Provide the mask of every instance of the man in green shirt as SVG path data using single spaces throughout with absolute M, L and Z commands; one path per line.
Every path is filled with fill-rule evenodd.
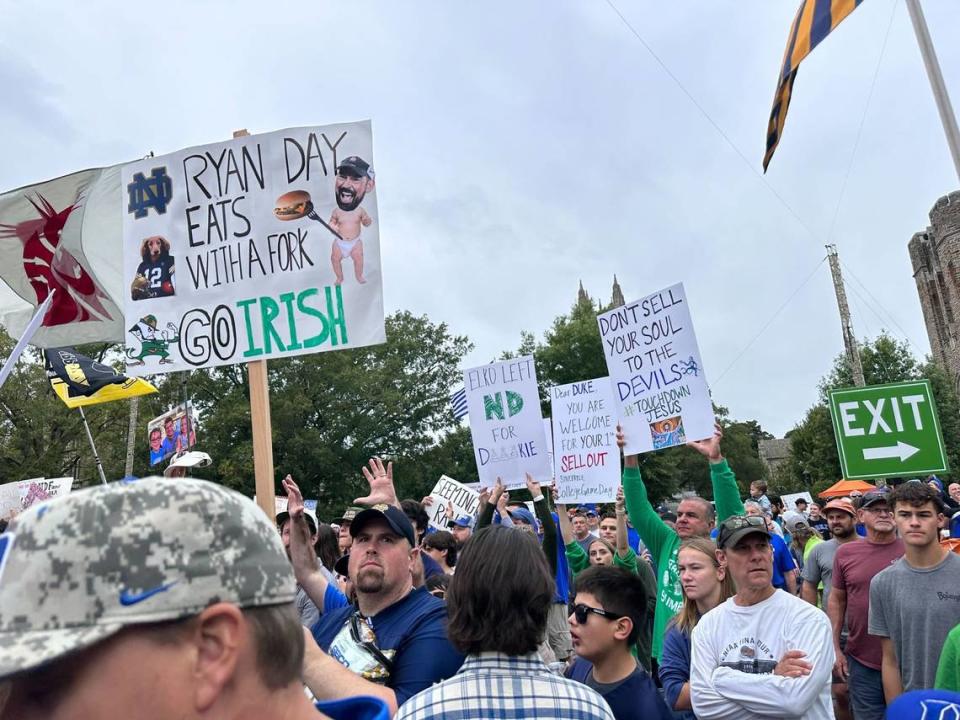
M 677 511 L 676 531 L 665 524 L 651 504 L 639 471 L 637 455 L 629 455 L 624 458 L 623 485 L 628 515 L 643 542 L 652 554 L 659 572 L 657 600 L 654 618 L 652 654 L 659 661 L 667 622 L 682 608 L 683 598 L 677 563 L 679 546 L 682 540 L 696 536 L 708 537 L 719 517 L 720 522 L 732 515 L 745 514 L 735 476 L 720 451 L 721 429 L 717 424 L 713 438 L 686 443 L 709 459 L 716 511 L 709 501 L 696 496 L 682 499 Z M 623 448 L 625 443 L 622 431 L 618 428 L 618 445 Z

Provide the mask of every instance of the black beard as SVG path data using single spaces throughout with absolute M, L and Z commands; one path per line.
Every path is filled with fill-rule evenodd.
M 363 193 L 354 194 L 352 201 L 348 203 L 343 200 L 341 191 L 336 191 L 336 201 L 338 206 L 341 210 L 349 212 L 356 209 L 360 204 L 365 194 Z

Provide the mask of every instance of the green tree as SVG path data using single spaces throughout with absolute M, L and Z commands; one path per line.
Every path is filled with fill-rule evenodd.
M 533 354 L 535 358 L 543 413 L 546 418 L 551 412 L 548 390 L 551 386 L 608 376 L 596 315 L 610 309 L 581 296 L 567 314 L 557 317 L 538 343 L 532 333 L 524 333 L 516 354 Z M 708 465 L 696 451 L 688 448 L 672 448 L 640 455 L 639 463 L 650 497 L 656 501 L 672 496 L 681 490 L 693 490 L 705 497 L 713 499 Z M 771 435 L 762 430 L 756 421 L 738 422 L 730 418 L 726 408 L 715 406 L 715 413 L 725 433 L 723 450 L 744 489 L 754 480 L 765 476 L 765 470 L 759 457 L 758 440 Z
M 871 342 L 865 339 L 860 343 L 859 352 L 866 385 L 875 385 L 919 378 L 920 374 L 919 364 L 912 354 L 907 343 L 898 341 L 884 332 Z M 827 405 L 829 398 L 829 391 L 833 389 L 854 386 L 853 377 L 844 352 L 834 359 L 832 370 L 821 380 L 818 386 L 821 402 Z
M 834 360 L 831 370 L 818 385 L 821 402 L 808 410 L 803 420 L 787 434 L 792 442 L 790 458 L 774 481 L 778 493 L 804 489 L 818 492 L 841 479 L 841 471 L 828 403 L 830 389 L 853 386 L 852 374 L 847 364 L 845 354 L 840 354 Z M 950 465 L 955 469 L 960 458 L 960 406 L 955 389 L 947 374 L 929 358 L 921 365 L 911 353 L 908 345 L 884 333 L 872 340 L 863 340 L 860 346 L 860 356 L 867 386 L 925 378 L 930 381 L 939 416 Z
M 68 409 L 54 393 L 46 376 L 41 351 L 28 347 L 0 392 L 0 477 L 5 482 L 41 476 L 51 477 L 71 475 L 76 477 L 75 488 L 100 483 L 100 478 L 78 409 Z M 85 412 L 108 481 L 122 477 L 125 466 L 130 405 L 125 400 L 86 407 Z M 140 398 L 141 418 L 153 418 L 175 403 L 176 386 L 168 381 L 168 376 L 152 378 L 159 390 L 157 394 Z M 119 354 L 113 346 L 98 344 L 77 347 L 78 352 L 119 368 Z M 135 475 L 149 474 L 146 435 L 138 429 L 135 459 Z M 0 330 L 0 355 L 7 359 L 15 342 L 4 332 Z
M 432 324 L 426 317 L 400 311 L 386 318 L 386 344 L 270 361 L 268 369 L 271 392 L 271 413 L 276 481 L 290 472 L 309 496 L 318 498 L 320 517 L 334 517 L 357 496 L 365 494 L 361 468 L 374 454 L 395 460 L 396 480 L 401 493 L 433 484 L 438 477 L 418 477 L 419 462 L 455 424 L 449 406 L 449 389 L 459 382 L 461 360 L 471 347 L 466 337 L 452 335 L 445 324 Z M 191 381 L 191 394 L 201 414 L 202 444 L 215 460 L 216 480 L 250 495 L 254 492 L 248 382 L 244 365 L 207 370 Z

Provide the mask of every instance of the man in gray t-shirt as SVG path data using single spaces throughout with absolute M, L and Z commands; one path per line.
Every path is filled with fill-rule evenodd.
M 835 499 L 827 503 L 824 512 L 832 538 L 813 547 L 804 566 L 802 574 L 804 582 L 801 588 L 802 598 L 811 604 L 818 605 L 818 585 L 822 582 L 823 588 L 821 606 L 826 612 L 829 595 L 831 590 L 834 559 L 838 547 L 843 544 L 859 540 L 856 530 L 856 512 L 849 500 L 843 499 Z
M 939 544 L 939 525 L 943 518 L 943 505 L 939 495 L 927 485 L 917 482 L 908 482 L 897 487 L 890 497 L 897 529 L 904 543 L 904 556 L 874 577 L 870 585 L 868 633 L 882 638 L 882 681 L 887 704 L 903 692 L 934 687 L 937 664 L 946 635 L 960 622 L 960 555 L 950 553 Z

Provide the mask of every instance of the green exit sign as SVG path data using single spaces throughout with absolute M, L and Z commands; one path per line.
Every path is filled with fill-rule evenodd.
M 830 410 L 844 478 L 862 479 L 903 476 L 918 476 L 949 471 L 938 417 L 929 381 L 923 380 L 830 391 Z

